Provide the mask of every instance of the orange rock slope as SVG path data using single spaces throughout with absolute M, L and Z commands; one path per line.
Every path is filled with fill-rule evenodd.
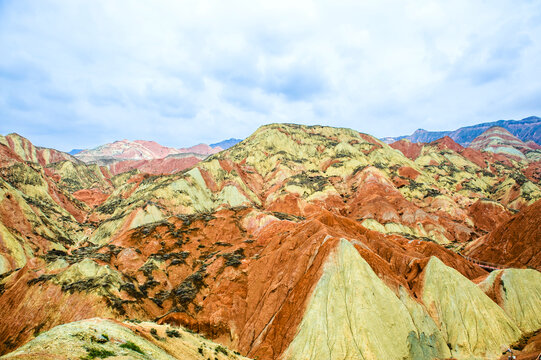
M 490 233 L 471 243 L 467 247 L 466 254 L 480 260 L 513 267 L 527 267 L 536 269 L 541 271 L 541 201 L 538 201 L 533 204 L 500 225 Z

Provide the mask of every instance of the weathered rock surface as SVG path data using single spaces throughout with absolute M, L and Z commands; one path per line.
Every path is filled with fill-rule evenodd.
M 149 323 L 121 323 L 114 321 L 96 318 L 56 326 L 52 329 L 40 334 L 31 341 L 15 351 L 0 357 L 2 359 L 76 359 L 108 358 L 113 359 L 148 359 L 165 360 L 184 359 L 189 360 L 210 357 L 221 360 L 230 359 L 247 359 L 226 348 L 180 328 L 176 328 Z
M 444 265 L 438 258 L 432 257 L 424 270 L 424 283 L 422 299 L 430 314 L 439 326 L 447 342 L 450 346 L 452 355 L 459 358 L 478 357 L 496 357 L 501 354 L 502 348 L 520 338 L 521 332 L 515 323 L 507 316 L 505 312 L 480 289 L 457 271 Z
M 492 272 L 489 277 L 479 284 L 482 290 L 490 296 L 499 304 L 519 328 L 525 333 L 529 333 L 537 330 L 541 328 L 541 314 L 539 310 L 541 307 L 541 272 L 530 269 L 507 269 Z
M 418 330 L 407 308 L 373 271 L 350 243 L 342 238 L 337 248 L 326 264 L 322 275 L 309 302 L 297 334 L 282 358 L 286 359 L 402 359 L 406 358 L 427 359 L 450 357 L 450 353 L 439 331 L 433 328 L 427 333 Z M 412 306 L 412 313 L 417 310 Z
M 443 137 L 448 136 L 463 146 L 467 146 L 475 138 L 490 128 L 496 126 L 504 128 L 523 141 L 533 141 L 539 145 L 541 142 L 541 118 L 534 116 L 519 120 L 501 120 L 493 122 L 479 124 L 460 128 L 453 131 L 429 131 L 421 129 L 416 130 L 411 136 L 402 136 L 395 138 L 385 138 L 384 141 L 391 143 L 402 139 L 406 139 L 412 142 L 421 142 L 428 143 Z
M 469 244 L 466 248 L 465 253 L 470 256 L 479 260 L 504 265 L 518 267 L 530 267 L 541 271 L 541 225 L 541 201 L 537 201 L 499 226 L 489 234 Z

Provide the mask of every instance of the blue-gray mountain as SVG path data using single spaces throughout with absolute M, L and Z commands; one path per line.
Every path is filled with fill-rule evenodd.
M 495 126 L 503 127 L 523 141 L 533 141 L 541 145 L 541 118 L 536 116 L 532 116 L 521 120 L 502 120 L 463 127 L 453 131 L 429 131 L 422 129 L 416 130 L 413 134 L 408 136 L 390 137 L 383 138 L 382 140 L 389 143 L 403 139 L 407 139 L 412 142 L 418 142 L 429 143 L 445 136 L 448 136 L 458 143 L 463 146 L 468 146 L 471 141 L 488 129 Z
M 242 141 L 242 139 L 230 138 L 231 139 L 224 140 L 220 142 L 212 144 L 209 145 L 213 148 L 220 146 L 218 147 L 220 147 L 225 150 L 233 146 Z

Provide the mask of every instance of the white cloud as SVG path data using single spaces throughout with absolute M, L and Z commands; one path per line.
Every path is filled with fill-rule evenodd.
M 122 138 L 155 140 L 171 146 L 183 146 L 203 141 L 212 142 L 231 137 L 245 137 L 262 124 L 276 122 L 316 123 L 349 127 L 378 136 L 408 134 L 417 128 L 448 129 L 483 121 L 539 115 L 541 102 L 535 100 L 541 90 L 541 48 L 541 3 L 533 1 L 401 1 L 397 0 L 333 1 L 155 1 L 31 1 L 0 2 L 0 133 L 19 132 L 38 144 L 68 150 L 73 147 L 89 147 Z

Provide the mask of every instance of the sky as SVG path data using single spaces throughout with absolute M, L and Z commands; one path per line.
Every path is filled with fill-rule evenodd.
M 282 122 L 347 127 L 379 137 L 411 134 L 417 128 L 432 130 L 452 130 L 462 126 L 502 119 L 520 119 L 532 115 L 541 115 L 541 0 L 464 0 L 442 1 L 415 0 L 295 1 L 117 0 L 0 0 L 0 135 L 16 132 L 30 139 L 34 144 L 68 151 L 74 148 L 90 148 L 120 139 L 153 140 L 167 146 L 180 147 L 248 136 L 263 124 Z

